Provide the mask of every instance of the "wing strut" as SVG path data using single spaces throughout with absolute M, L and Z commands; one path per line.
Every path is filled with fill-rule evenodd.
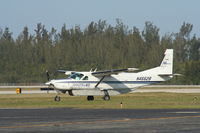
M 102 81 L 105 77 L 105 74 L 95 86 L 96 89 L 98 86 Z

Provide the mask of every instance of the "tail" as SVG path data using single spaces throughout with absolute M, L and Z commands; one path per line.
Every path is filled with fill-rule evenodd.
M 165 51 L 165 55 L 162 62 L 161 62 L 160 66 L 153 68 L 140 72 L 138 73 L 143 74 L 158 74 L 160 76 L 173 76 L 173 49 L 168 49 Z
M 160 67 L 158 68 L 160 68 L 159 73 L 159 75 L 172 75 L 173 73 L 173 49 L 166 49 L 165 54 L 165 55 L 162 62 L 161 63 Z

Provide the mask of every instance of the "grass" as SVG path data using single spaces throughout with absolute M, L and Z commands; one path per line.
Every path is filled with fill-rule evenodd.
M 133 93 L 129 94 L 116 96 L 111 96 L 111 100 L 110 101 L 106 101 L 102 100 L 102 97 L 97 96 L 94 101 L 87 101 L 85 96 L 76 96 L 72 97 L 64 94 L 60 95 L 63 99 L 59 102 L 55 102 L 54 99 L 55 94 L 27 94 L 5 95 L 0 95 L 0 108 L 56 108 L 54 107 L 61 108 L 87 108 L 87 109 L 91 108 L 95 108 L 100 109 L 105 108 L 120 109 L 120 105 L 121 101 L 123 104 L 123 108 L 132 109 L 156 109 L 177 108 L 177 109 L 184 108 L 200 108 L 200 94 L 196 94 L 168 93 Z

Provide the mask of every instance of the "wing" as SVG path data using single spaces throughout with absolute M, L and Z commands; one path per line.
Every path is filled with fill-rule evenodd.
M 75 73 L 75 71 L 71 71 L 61 70 L 56 70 L 60 73 L 64 73 L 66 75 L 70 75 L 74 73 Z
M 113 74 L 117 74 L 121 72 L 132 72 L 138 70 L 137 68 L 128 68 L 124 69 L 116 69 L 101 71 L 93 72 L 91 73 L 92 75 L 97 77 L 101 77 L 99 81 L 95 86 L 96 89 L 98 86 L 103 80 L 106 76 L 109 76 Z
M 109 76 L 113 74 L 117 74 L 121 72 L 132 72 L 138 70 L 137 68 L 128 68 L 124 69 L 115 69 L 102 71 L 92 72 L 91 74 L 94 76 L 98 77 Z

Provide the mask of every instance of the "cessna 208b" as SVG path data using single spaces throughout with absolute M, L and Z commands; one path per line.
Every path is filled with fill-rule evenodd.
M 165 55 L 162 62 L 161 62 L 160 66 L 142 71 L 140 72 L 132 72 L 138 69 L 134 68 L 120 69 L 107 70 L 105 71 L 90 71 L 86 72 L 70 71 L 60 70 L 60 72 L 62 72 L 69 76 L 68 78 L 64 79 L 59 79 L 51 80 L 45 84 L 52 88 L 53 88 L 58 91 L 64 93 L 68 92 L 69 95 L 74 96 L 87 96 L 87 100 L 94 100 L 94 96 L 100 96 L 102 95 L 104 100 L 110 100 L 110 95 L 115 95 L 132 92 L 137 88 L 140 87 L 154 83 L 157 83 L 171 79 L 175 74 L 173 74 L 173 49 L 168 49 L 165 51 Z M 60 97 L 56 95 L 55 100 L 56 101 L 60 101 Z

